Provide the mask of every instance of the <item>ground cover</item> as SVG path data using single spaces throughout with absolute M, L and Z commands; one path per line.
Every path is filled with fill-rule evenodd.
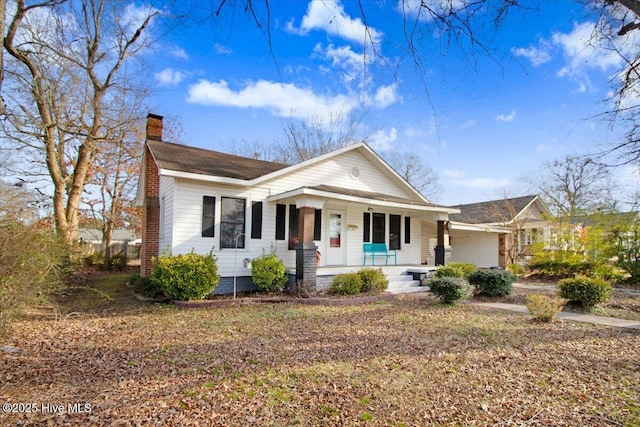
M 125 275 L 98 275 L 88 278 L 88 286 L 61 297 L 59 311 L 43 307 L 15 323 L 5 342 L 19 351 L 0 353 L 0 401 L 16 405 L 0 413 L 0 425 L 222 425 L 226 426 L 407 425 L 521 425 L 546 426 L 605 425 L 620 426 L 640 424 L 640 334 L 632 331 L 569 322 L 539 323 L 522 314 L 483 309 L 466 304 L 446 308 L 429 296 L 404 296 L 364 304 L 359 299 L 351 305 L 305 305 L 294 302 L 232 305 L 194 309 L 136 301 L 124 285 Z M 12 413 L 20 402 L 37 413 Z

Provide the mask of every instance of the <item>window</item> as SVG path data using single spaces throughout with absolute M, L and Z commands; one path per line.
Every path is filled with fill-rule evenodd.
M 406 244 L 410 244 L 411 228 L 411 218 L 407 216 L 405 218 L 405 228 L 404 232 L 405 234 L 404 239 L 404 243 Z
M 251 239 L 262 239 L 262 214 L 263 206 L 262 202 L 253 202 L 252 205 L 251 231 Z
M 286 205 L 282 204 L 276 204 L 276 216 L 275 239 L 278 240 L 285 240 L 285 229 L 286 209 Z
M 385 213 L 372 213 L 373 220 L 372 235 L 373 238 L 372 243 L 385 243 L 386 239 L 385 238 Z
M 371 240 L 371 214 L 368 212 L 364 212 L 363 215 L 363 242 L 370 242 Z
M 289 205 L 289 238 L 288 249 L 291 250 L 295 249 L 295 247 L 299 242 L 299 211 L 296 207 L 296 205 Z
M 314 226 L 314 235 L 313 240 L 318 241 L 322 240 L 321 237 L 322 212 L 322 210 L 321 209 L 315 209 Z
M 215 197 L 203 196 L 203 204 L 202 227 L 202 237 L 214 237 L 215 215 Z
M 222 197 L 221 200 L 220 238 L 220 248 L 245 248 L 245 199 Z
M 401 216 L 399 215 L 389 214 L 389 250 L 400 250 L 401 223 Z

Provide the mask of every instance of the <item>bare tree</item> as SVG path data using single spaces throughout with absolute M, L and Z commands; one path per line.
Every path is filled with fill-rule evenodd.
M 543 194 L 551 210 L 557 218 L 572 222 L 576 217 L 591 213 L 608 205 L 613 200 L 611 196 L 611 173 L 609 168 L 602 164 L 597 162 L 590 157 L 569 155 L 564 158 L 546 163 L 542 174 L 539 180 L 531 183 Z
M 140 117 L 144 93 L 138 93 L 137 97 L 125 91 L 115 91 L 111 103 L 105 107 L 104 127 L 109 137 L 99 142 L 97 149 L 98 153 L 88 176 L 83 203 L 85 214 L 101 230 L 104 247 L 104 267 L 109 268 L 111 264 L 111 244 L 114 231 L 130 222 L 130 213 L 133 208 L 137 181 L 140 168 L 140 155 L 144 138 L 143 121 Z M 139 209 L 133 211 L 139 214 Z
M 4 101 L 2 97 L 2 84 L 4 76 L 4 49 L 0 49 L 0 118 L 5 114 L 6 108 Z M 0 0 L 0 35 L 4 36 L 5 32 L 5 27 L 6 5 L 6 0 Z
M 83 195 L 94 161 L 109 140 L 113 124 L 104 122 L 114 88 L 134 90 L 132 84 L 140 83 L 131 75 L 122 75 L 131 60 L 151 43 L 146 35 L 149 25 L 159 12 L 149 7 L 132 11 L 123 2 L 102 0 L 46 0 L 28 3 L 24 0 L 17 0 L 13 4 L 7 20 L 8 24 L 3 44 L 8 56 L 5 62 L 5 94 L 7 98 L 7 123 L 4 128 L 6 136 L 31 157 L 32 165 L 21 165 L 23 170 L 37 166 L 46 166 L 46 177 L 53 186 L 53 211 L 56 228 L 70 247 L 77 242 L 79 214 Z
M 424 196 L 430 199 L 435 196 L 442 190 L 438 180 L 438 176 L 432 168 L 424 163 L 419 156 L 414 153 L 406 152 L 389 151 L 382 153 L 384 158 L 394 170 L 415 188 Z
M 291 164 L 307 160 L 352 144 L 361 139 L 357 137 L 361 128 L 359 122 L 351 117 L 345 117 L 343 113 L 336 113 L 327 120 L 322 120 L 317 117 L 310 121 L 300 120 L 291 118 L 282 122 L 283 129 L 286 141 L 278 147 L 278 153 L 275 160 Z

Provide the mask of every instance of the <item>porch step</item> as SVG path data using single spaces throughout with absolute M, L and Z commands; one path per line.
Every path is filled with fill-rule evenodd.
M 420 280 L 414 280 L 412 275 L 408 274 L 391 273 L 387 273 L 387 278 L 389 282 L 387 292 L 395 294 L 417 292 L 424 292 L 429 289 L 426 287 L 420 286 Z

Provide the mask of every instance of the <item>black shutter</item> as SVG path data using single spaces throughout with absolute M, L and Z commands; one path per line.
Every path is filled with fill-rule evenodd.
M 385 229 L 386 215 L 383 213 L 373 213 L 372 218 L 373 227 L 372 238 L 372 243 L 385 243 Z
M 202 226 L 202 237 L 214 237 L 215 215 L 215 197 L 203 196 L 203 203 Z
M 321 236 L 322 214 L 322 210 L 320 209 L 316 209 L 315 211 L 314 224 L 314 235 L 313 239 L 316 241 L 320 241 L 322 240 Z
M 251 234 L 251 239 L 262 239 L 262 222 L 263 206 L 262 202 L 252 202 L 252 211 Z
M 276 204 L 276 221 L 275 240 L 285 240 L 285 231 L 286 209 L 286 205 L 280 204 Z
M 410 244 L 411 236 L 410 238 L 411 232 L 411 218 L 407 216 L 405 218 L 405 234 L 404 243 L 406 244 Z
M 370 242 L 371 240 L 371 214 L 368 212 L 364 212 L 363 215 L 363 242 Z

